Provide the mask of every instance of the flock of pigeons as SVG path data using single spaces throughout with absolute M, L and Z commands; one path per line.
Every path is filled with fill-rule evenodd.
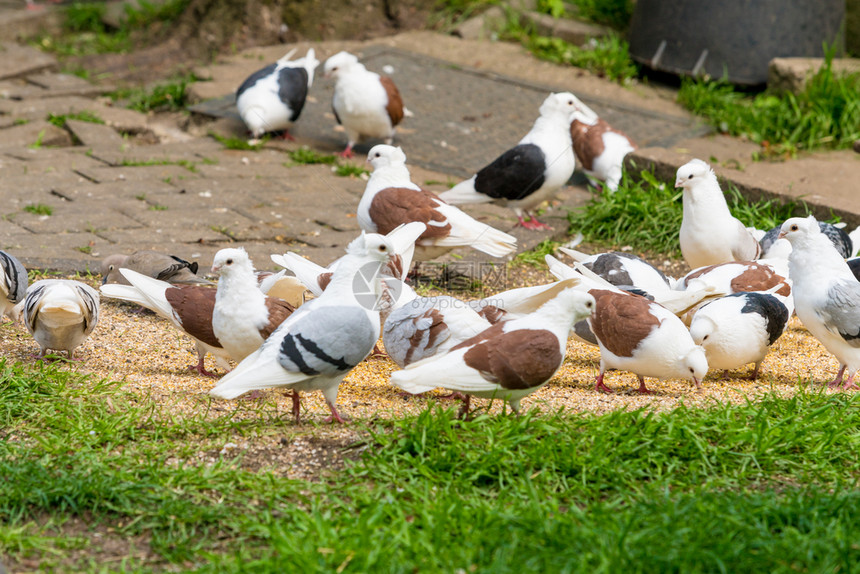
M 257 272 L 243 248 L 222 249 L 215 256 L 211 271 L 220 276 L 216 286 L 198 275 L 197 264 L 149 250 L 104 261 L 101 295 L 148 307 L 196 342 L 199 361 L 193 368 L 205 376 L 204 358 L 210 352 L 227 372 L 210 392 L 226 400 L 265 388 L 286 387 L 291 391 L 295 420 L 300 421 L 300 391 L 322 390 L 334 421 L 344 422 L 336 407 L 338 385 L 345 375 L 373 352 L 381 335 L 386 354 L 401 368 L 391 375 L 391 383 L 413 394 L 444 386 L 464 401 L 461 414 L 468 412 L 471 396 L 504 399 L 518 412 L 520 400 L 548 382 L 563 363 L 569 336 L 600 347 L 600 365 L 595 390 L 612 393 L 603 381 L 607 370 L 627 370 L 637 375 L 640 393 L 650 393 L 644 377 L 686 379 L 699 387 L 709 369 L 731 370 L 752 363 L 754 379 L 767 352 L 794 313 L 841 363 L 834 385 L 851 388 L 860 360 L 860 259 L 854 257 L 856 239 L 835 226 L 807 218 L 793 218 L 767 233 L 747 228 L 731 214 L 713 170 L 699 159 L 679 168 L 675 185 L 683 189 L 683 221 L 678 235 L 683 256 L 694 271 L 674 280 L 640 258 L 620 251 L 591 255 L 561 248 L 573 260 L 571 266 L 548 254 L 545 261 L 557 282 L 506 291 L 474 302 L 448 296 L 421 297 L 406 280 L 413 261 L 431 260 L 455 248 L 470 247 L 499 258 L 516 252 L 516 238 L 469 217 L 451 202 L 503 201 L 515 209 L 521 224 L 532 228 L 543 224 L 522 217 L 567 181 L 574 167 L 571 132 L 586 126 L 600 126 L 596 133 L 609 141 L 619 133 L 600 123 L 595 114 L 569 92 L 547 96 L 532 130 L 514 147 L 471 178 L 437 196 L 412 183 L 403 150 L 387 144 L 373 146 L 367 155 L 373 169 L 356 212 L 363 233 L 349 244 L 343 257 L 324 267 L 293 253 L 271 255 L 281 272 Z M 0 251 L 0 310 L 16 320 L 20 314 L 44 355 L 50 350 L 73 352 L 97 327 L 100 293 L 80 281 L 49 279 L 27 286 L 27 271 L 13 255 Z M 337 78 L 333 107 L 349 136 L 347 155 L 360 136 L 391 138 L 398 119 L 404 115 L 402 100 L 391 81 L 367 71 L 353 55 L 341 52 L 326 61 L 325 70 Z M 239 90 L 237 104 L 254 136 L 287 126 L 298 117 L 317 62 L 312 50 L 302 60 L 283 60 L 252 75 Z M 590 175 L 617 184 L 620 166 L 615 145 L 611 163 L 591 160 Z M 291 108 L 273 112 L 274 100 Z M 227 359 L 239 363 L 231 371 Z

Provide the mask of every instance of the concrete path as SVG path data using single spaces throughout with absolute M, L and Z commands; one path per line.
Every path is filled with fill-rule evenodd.
M 295 165 L 287 153 L 304 145 L 325 154 L 340 151 L 346 142 L 329 109 L 333 82 L 319 77 L 294 132 L 297 142 L 272 141 L 259 151 L 230 151 L 207 134 L 245 135 L 231 102 L 233 91 L 246 76 L 284 54 L 289 46 L 254 49 L 196 71 L 207 80 L 190 85 L 194 105 L 191 120 L 150 116 L 111 106 L 97 96 L 107 88 L 95 88 L 80 79 L 55 73 L 56 63 L 31 48 L 5 44 L 1 49 L 18 54 L 13 61 L 0 57 L 0 247 L 18 256 L 28 267 L 72 271 L 97 271 L 103 256 L 142 248 L 155 249 L 198 260 L 205 269 L 218 249 L 230 245 L 244 245 L 259 268 L 272 269 L 268 254 L 294 250 L 324 264 L 334 259 L 358 232 L 354 212 L 366 182 L 360 177 L 337 177 L 329 165 Z M 414 181 L 437 193 L 479 168 L 520 139 L 536 118 L 538 106 L 550 91 L 571 90 L 640 143 L 637 161 L 654 162 L 667 174 L 694 155 L 712 162 L 720 173 L 740 182 L 753 194 L 791 196 L 799 195 L 860 224 L 860 197 L 854 197 L 860 177 L 860 154 L 816 154 L 783 164 L 753 163 L 746 143 L 713 135 L 674 103 L 672 91 L 639 84 L 624 88 L 574 69 L 539 61 L 512 44 L 471 41 L 425 32 L 414 32 L 367 43 L 313 43 L 320 60 L 344 48 L 359 54 L 374 71 L 390 71 L 415 117 L 406 119 L 396 141 L 407 154 Z M 546 238 L 566 235 L 566 211 L 589 200 L 592 193 L 580 185 L 568 186 L 545 217 L 554 227 L 550 234 L 514 229 L 525 251 Z M 515 221 L 509 209 L 477 205 L 466 210 L 499 229 L 512 230 Z M 77 114 L 85 110 L 98 117 L 104 124 L 70 120 L 64 130 L 47 122 L 48 115 Z M 366 168 L 360 155 L 350 163 Z M 364 154 L 373 141 L 358 147 Z M 471 261 L 468 250 L 459 253 Z

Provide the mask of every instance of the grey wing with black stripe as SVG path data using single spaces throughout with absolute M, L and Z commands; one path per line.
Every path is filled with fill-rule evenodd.
M 78 294 L 86 310 L 85 317 L 85 334 L 88 335 L 94 330 L 99 319 L 100 307 L 100 296 L 98 292 L 88 285 L 76 281 L 74 287 Z
M 26 270 L 18 259 L 4 251 L 0 250 L 0 268 L 2 268 L 4 285 L 6 292 L 6 297 L 10 303 L 16 304 L 24 300 L 27 291 L 28 283 L 28 275 Z

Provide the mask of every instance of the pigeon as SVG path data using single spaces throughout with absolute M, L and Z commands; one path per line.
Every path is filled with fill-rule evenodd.
M 41 348 L 39 358 L 44 357 L 49 349 L 66 351 L 70 360 L 75 360 L 74 351 L 86 340 L 96 327 L 99 317 L 99 292 L 80 281 L 56 279 L 46 279 L 35 282 L 28 288 L 24 302 L 23 315 L 27 328 Z
M 739 292 L 708 302 L 696 311 L 690 325 L 690 333 L 694 342 L 704 347 L 709 367 L 726 371 L 754 362 L 750 379 L 756 380 L 762 362 L 769 348 L 782 335 L 790 315 L 789 310 L 781 297 L 772 293 L 750 292 Z
M 201 277 L 197 276 L 198 266 L 197 262 L 189 262 L 173 255 L 169 255 L 150 250 L 138 250 L 129 255 L 116 254 L 106 257 L 102 263 L 101 272 L 103 277 L 102 284 L 110 284 L 114 283 L 130 285 L 120 272 L 121 267 L 130 269 L 159 280 L 175 284 L 192 284 L 213 285 L 213 283 Z
M 375 138 L 384 138 L 386 144 L 392 143 L 396 127 L 404 118 L 413 115 L 404 107 L 402 98 L 392 79 L 367 70 L 355 55 L 342 51 L 328 58 L 324 65 L 325 77 L 335 79 L 335 85 L 332 106 L 337 123 L 343 125 L 348 137 L 348 143 L 341 156 L 350 158 L 354 155 L 353 148 L 363 136 Z
M 286 270 L 282 269 L 280 272 L 262 271 L 255 272 L 259 290 L 264 294 L 270 297 L 274 297 L 285 301 L 296 308 L 304 302 L 304 295 L 308 289 L 305 286 L 298 278 L 286 275 Z
M 175 285 L 155 279 L 130 269 L 121 268 L 120 273 L 131 285 L 113 284 L 104 284 L 99 288 L 105 296 L 135 303 L 153 311 L 170 322 L 174 327 L 194 340 L 199 362 L 189 368 L 203 375 L 213 377 L 217 375 L 205 369 L 204 360 L 207 352 L 212 354 L 219 365 L 225 370 L 229 370 L 228 360 L 230 356 L 215 336 L 212 325 L 212 321 L 216 298 L 216 288 L 199 285 Z
M 570 130 L 573 147 L 576 157 L 593 186 L 597 187 L 599 181 L 604 181 L 611 192 L 615 192 L 621 180 L 624 158 L 638 147 L 626 134 L 614 128 L 600 117 L 590 108 L 580 101 L 579 106 L 582 112 L 571 121 Z
M 339 383 L 345 375 L 370 353 L 380 335 L 380 322 L 378 304 L 381 292 L 380 270 L 392 252 L 392 245 L 383 235 L 363 233 L 349 244 L 346 257 L 341 260 L 324 292 L 318 297 L 302 305 L 267 338 L 261 347 L 248 356 L 209 392 L 214 396 L 230 400 L 252 390 L 274 387 L 288 387 L 292 389 L 293 411 L 296 422 L 300 422 L 300 399 L 297 391 L 322 390 L 331 412 L 328 421 L 345 422 L 335 407 Z
M 780 227 L 775 227 L 765 233 L 759 241 L 761 248 L 760 259 L 774 259 L 776 258 L 787 259 L 791 250 L 791 245 L 785 238 L 779 239 Z M 847 259 L 852 256 L 854 250 L 853 241 L 849 234 L 841 228 L 826 222 L 818 222 L 821 230 L 831 241 L 843 257 Z
M 628 287 L 635 287 L 646 293 L 656 296 L 670 292 L 674 283 L 674 279 L 670 279 L 661 271 L 646 261 L 630 253 L 616 251 L 589 255 L 569 248 L 559 247 L 560 251 L 568 255 L 588 269 L 608 282 L 621 288 Z
M 19 260 L 7 252 L 0 250 L 0 272 L 2 272 L 2 282 L 0 282 L 0 314 L 7 316 L 16 322 L 21 313 L 21 304 L 26 296 L 28 285 L 28 273 Z
M 431 260 L 457 247 L 468 246 L 495 257 L 503 257 L 517 251 L 516 238 L 476 220 L 455 206 L 449 205 L 435 195 L 422 189 L 411 181 L 409 171 L 405 164 L 406 157 L 401 148 L 387 145 L 377 145 L 370 149 L 367 160 L 374 168 L 357 209 L 357 219 L 361 228 L 368 232 L 386 234 L 401 224 L 417 221 L 426 224 L 426 230 L 415 243 L 415 259 L 419 261 Z
M 483 203 L 492 202 L 511 207 L 516 214 L 520 225 L 528 229 L 546 229 L 550 227 L 538 221 L 531 212 L 543 202 L 549 199 L 570 179 L 575 167 L 569 127 L 574 115 L 579 112 L 578 101 L 569 91 L 549 95 L 540 107 L 540 115 L 527 135 L 514 147 L 505 152 L 475 175 L 438 196 L 450 204 Z M 524 220 L 524 215 L 529 216 L 529 221 Z
M 788 259 L 790 275 L 793 282 L 793 292 L 796 314 L 810 333 L 822 343 L 826 349 L 835 355 L 841 366 L 834 380 L 828 384 L 832 387 L 839 386 L 843 389 L 856 388 L 854 377 L 860 366 L 860 284 L 841 255 L 821 229 L 813 215 L 807 218 L 791 218 L 782 224 L 780 235 L 791 243 L 792 249 Z
M 860 257 L 855 257 L 847 260 L 845 261 L 856 278 L 860 281 Z
M 239 87 L 236 94 L 236 105 L 240 116 L 255 139 L 268 132 L 282 131 L 285 139 L 293 139 L 288 130 L 299 117 L 305 104 L 308 90 L 312 85 L 315 71 L 320 62 L 315 58 L 314 50 L 310 48 L 304 57 L 296 60 L 290 60 L 295 51 L 291 51 L 276 62 L 253 73 Z
M 646 388 L 644 377 L 692 379 L 697 388 L 701 388 L 700 380 L 707 374 L 708 365 L 704 349 L 696 345 L 683 322 L 669 310 L 639 295 L 607 289 L 590 289 L 589 293 L 596 299 L 595 313 L 587 319 L 592 332 L 597 339 L 600 350 L 600 371 L 596 380 L 596 390 L 609 393 L 613 392 L 603 383 L 606 370 L 614 369 L 631 371 L 637 375 L 640 385 L 638 389 L 640 393 L 652 393 Z
M 212 319 L 213 332 L 221 345 L 234 361 L 240 361 L 259 348 L 265 339 L 288 317 L 295 311 L 295 307 L 281 299 L 266 296 L 259 288 L 253 264 L 244 248 L 227 248 L 217 252 L 213 260 L 212 273 L 220 273 Z
M 683 217 L 679 235 L 681 249 L 684 259 L 691 268 L 695 268 L 733 261 L 747 261 L 759 258 L 761 249 L 759 243 L 750 231 L 737 219 L 731 214 L 714 172 L 705 161 L 694 159 L 678 169 L 675 187 L 683 187 Z
M 711 288 L 724 295 L 742 292 L 762 292 L 775 289 L 775 294 L 781 297 L 790 314 L 794 312 L 791 283 L 786 259 L 769 259 L 753 261 L 740 261 L 708 266 L 693 270 L 676 282 L 675 289 L 683 291 Z
M 514 412 L 518 414 L 521 399 L 534 392 L 548 382 L 562 365 L 565 355 L 568 334 L 573 324 L 591 315 L 595 308 L 594 298 L 573 288 L 566 288 L 531 314 L 493 325 L 471 338 L 453 347 L 448 353 L 421 360 L 391 374 L 391 382 L 409 393 L 418 394 L 440 386 L 467 395 L 459 416 L 467 415 L 472 395 L 483 398 L 507 400 Z

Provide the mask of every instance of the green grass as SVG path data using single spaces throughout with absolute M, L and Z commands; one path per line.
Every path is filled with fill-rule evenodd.
M 746 138 L 761 145 L 763 156 L 792 156 L 800 150 L 829 149 L 848 149 L 860 135 L 860 74 L 834 74 L 831 66 L 832 60 L 828 56 L 827 63 L 808 82 L 804 90 L 797 94 L 788 93 L 779 95 L 766 92 L 755 95 L 749 95 L 739 92 L 725 82 L 689 79 L 684 81 L 678 95 L 678 101 L 693 112 L 701 116 L 722 132 Z
M 358 165 L 348 163 L 337 165 L 334 169 L 334 175 L 341 177 L 360 177 L 369 174 L 369 170 L 365 169 Z
M 126 167 L 154 166 L 159 165 L 178 165 L 193 173 L 198 173 L 197 165 L 193 161 L 185 159 L 174 160 L 170 159 L 133 160 L 124 157 L 119 163 L 119 165 Z M 200 163 L 208 164 L 217 163 L 216 161 L 205 158 Z M 142 197 L 138 196 L 138 200 Z
M 857 479 L 860 474 L 860 395 L 800 391 L 791 399 L 766 396 L 758 403 L 681 408 L 660 414 L 638 411 L 602 415 L 478 416 L 470 421 L 456 420 L 453 410 L 430 409 L 415 417 L 362 424 L 361 456 L 335 468 L 313 481 L 287 479 L 268 468 L 253 471 L 243 465 L 242 448 L 218 455 L 227 442 L 271 445 L 296 438 L 291 423 L 271 406 L 240 402 L 222 415 L 210 412 L 205 397 L 194 412 L 184 417 L 169 416 L 163 402 L 124 391 L 121 384 L 84 377 L 51 366 L 0 365 L 0 550 L 13 560 L 38 558 L 42 570 L 105 572 L 96 553 L 80 564 L 68 563 L 96 535 L 146 543 L 157 559 L 127 556 L 120 571 L 267 572 L 306 571 L 375 572 L 664 572 L 737 572 L 852 571 L 860 558 Z M 62 524 L 75 517 L 93 528 L 69 537 Z
M 49 216 L 53 214 L 53 210 L 50 206 L 40 203 L 26 205 L 23 209 L 27 212 L 37 215 L 45 215 Z
M 322 154 L 305 146 L 298 149 L 288 152 L 292 164 L 314 164 L 337 165 L 337 156 L 328 154 Z M 290 164 L 284 164 L 289 167 Z
M 226 149 L 248 151 L 257 151 L 262 148 L 265 143 L 269 138 L 268 136 L 264 136 L 262 140 L 254 144 L 249 143 L 247 139 L 236 137 L 223 136 L 210 131 L 208 135 L 223 145 Z
M 113 100 L 122 102 L 127 108 L 146 113 L 152 111 L 179 111 L 184 110 L 187 103 L 186 87 L 198 79 L 192 74 L 177 75 L 169 81 L 146 88 L 123 89 L 115 91 L 109 95 Z
M 545 239 L 531 250 L 518 253 L 512 262 L 515 265 L 525 264 L 540 268 L 546 268 L 545 255 L 550 254 L 554 254 L 560 243 L 551 239 Z
M 51 113 L 47 116 L 46 120 L 57 127 L 64 128 L 67 120 L 71 119 L 86 122 L 98 124 L 103 124 L 105 123 L 97 114 L 85 110 L 80 112 L 64 114 L 55 114 Z
M 605 77 L 615 82 L 624 83 L 636 78 L 638 74 L 638 68 L 629 55 L 627 42 L 615 33 L 611 33 L 605 37 L 595 40 L 591 43 L 580 47 L 555 37 L 535 36 L 530 36 L 525 39 L 525 44 L 537 57 L 559 64 L 566 64 L 586 69 L 601 77 Z
M 605 189 L 584 206 L 569 212 L 568 217 L 570 223 L 569 234 L 582 233 L 587 241 L 601 243 L 616 247 L 634 245 L 639 250 L 664 254 L 671 257 L 680 257 L 678 235 L 683 217 L 682 191 L 673 188 L 673 183 L 658 181 L 652 172 L 642 171 L 636 180 L 625 172 L 617 192 L 612 193 Z M 751 202 L 745 198 L 736 187 L 721 182 L 730 211 L 747 226 L 768 230 L 779 225 L 789 217 L 808 214 L 809 210 L 804 202 L 781 204 L 774 200 Z

